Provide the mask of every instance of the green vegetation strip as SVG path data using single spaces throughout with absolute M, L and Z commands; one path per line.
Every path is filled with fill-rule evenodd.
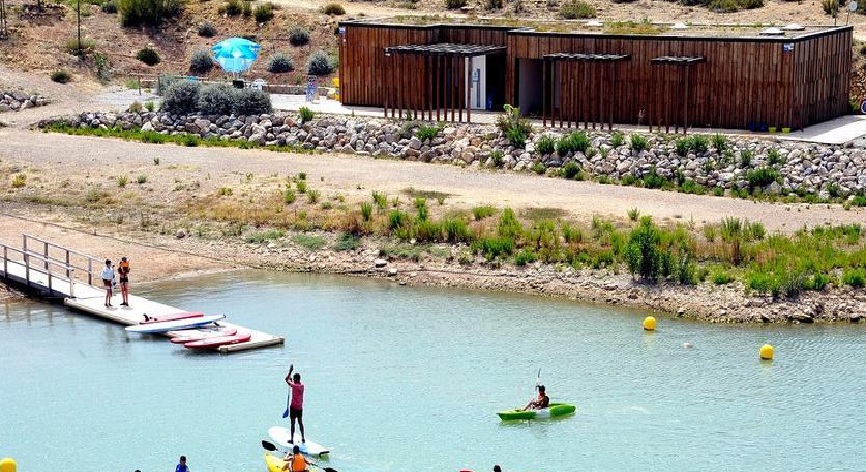
M 182 133 L 178 134 L 163 134 L 153 131 L 143 131 L 139 128 L 131 129 L 123 129 L 118 127 L 108 128 L 77 128 L 63 122 L 56 122 L 42 128 L 45 133 L 51 132 L 71 135 L 119 138 L 125 140 L 156 144 L 171 143 L 188 147 L 213 147 L 247 149 L 264 149 L 279 152 L 306 154 L 319 154 L 318 150 L 288 145 L 268 146 L 242 140 L 222 140 L 215 138 L 202 138 L 198 135 Z

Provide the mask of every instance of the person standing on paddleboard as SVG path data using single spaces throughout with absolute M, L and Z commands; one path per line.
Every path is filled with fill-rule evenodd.
M 297 420 L 299 426 L 301 437 L 301 442 L 305 444 L 305 438 L 304 427 L 302 417 L 304 390 L 304 385 L 301 381 L 301 377 L 299 373 L 293 373 L 294 368 L 292 363 L 290 369 L 285 379 L 292 392 L 292 396 L 290 406 L 290 419 L 291 425 L 290 430 L 291 438 L 288 443 L 293 443 L 295 431 L 295 421 Z

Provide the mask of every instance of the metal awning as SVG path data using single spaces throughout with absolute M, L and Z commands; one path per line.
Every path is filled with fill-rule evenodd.
M 548 54 L 543 56 L 544 60 L 563 61 L 572 61 L 595 62 L 612 62 L 626 60 L 630 58 L 630 54 L 582 54 L 560 53 L 556 53 L 554 54 Z
M 651 62 L 655 65 L 663 65 L 667 64 L 672 65 L 689 65 L 702 62 L 706 62 L 706 57 L 702 56 L 661 56 L 652 59 Z
M 404 45 L 388 47 L 385 48 L 385 54 L 395 53 L 425 55 L 457 56 L 470 57 L 505 52 L 506 46 L 492 46 L 468 44 L 442 43 L 422 45 Z

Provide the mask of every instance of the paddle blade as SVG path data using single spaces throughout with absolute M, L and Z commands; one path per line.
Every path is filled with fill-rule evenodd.
M 273 444 L 265 440 L 262 440 L 261 443 L 263 448 L 268 451 L 274 452 L 278 450 L 276 446 Z
M 286 419 L 289 415 L 289 410 L 285 410 L 283 414 L 282 413 L 282 418 Z

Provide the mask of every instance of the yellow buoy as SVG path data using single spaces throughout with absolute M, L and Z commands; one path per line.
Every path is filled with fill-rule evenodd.
M 651 331 L 655 330 L 656 326 L 656 319 L 652 316 L 647 316 L 643 322 L 643 326 L 644 330 Z
M 11 458 L 4 458 L 0 460 L 0 472 L 17 472 L 17 465 L 15 461 Z
M 759 350 L 759 355 L 761 359 L 769 360 L 773 359 L 774 353 L 774 347 L 769 344 L 764 344 Z

